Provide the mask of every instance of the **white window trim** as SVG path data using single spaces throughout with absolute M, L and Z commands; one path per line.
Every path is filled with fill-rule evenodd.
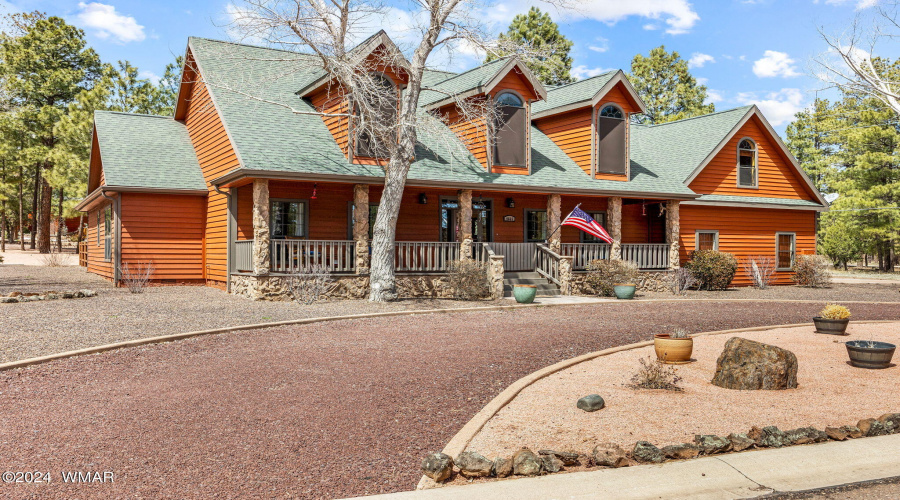
M 792 271 L 796 258 L 796 232 L 776 232 L 775 243 L 775 257 L 776 271 Z M 791 236 L 791 267 L 778 267 L 779 257 L 781 250 L 779 246 L 779 241 L 781 235 L 787 235 Z
M 702 234 L 714 234 L 713 250 L 718 251 L 719 249 L 719 230 L 695 230 L 695 244 L 694 246 L 695 250 L 699 250 L 699 236 Z
M 757 142 L 750 137 L 742 137 L 737 141 L 736 156 L 736 187 L 744 189 L 759 189 L 759 147 Z M 740 146 L 743 141 L 750 141 L 754 147 L 754 177 L 752 185 L 743 185 L 740 181 L 740 154 L 742 150 Z

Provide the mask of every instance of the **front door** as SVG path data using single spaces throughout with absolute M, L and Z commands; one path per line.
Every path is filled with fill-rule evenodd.
M 472 210 L 471 229 L 474 243 L 487 242 L 492 241 L 492 200 L 473 199 L 472 204 Z M 457 242 L 459 237 L 458 216 L 459 205 L 457 200 L 449 199 L 445 199 L 441 201 L 441 241 L 450 242 Z

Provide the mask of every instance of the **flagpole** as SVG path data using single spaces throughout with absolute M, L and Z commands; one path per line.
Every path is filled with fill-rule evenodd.
M 546 243 L 549 243 L 549 239 L 556 231 L 560 229 L 563 224 L 563 223 L 574 211 L 574 210 L 579 208 L 581 204 L 582 203 L 578 203 L 574 209 L 564 218 L 561 219 L 560 223 L 552 232 L 548 233 L 548 234 L 545 240 Z

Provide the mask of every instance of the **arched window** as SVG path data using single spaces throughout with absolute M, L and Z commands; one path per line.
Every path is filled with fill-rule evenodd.
M 739 141 L 738 152 L 738 169 L 737 182 L 739 187 L 743 187 L 754 188 L 758 186 L 758 153 L 756 144 L 753 140 L 746 138 Z
M 497 106 L 498 118 L 494 131 L 494 149 L 493 164 L 507 166 L 526 167 L 527 122 L 525 104 L 523 99 L 516 93 L 508 91 L 498 95 L 495 100 Z
M 371 75 L 374 82 L 380 88 L 377 93 L 373 92 L 371 96 L 365 96 L 373 101 L 370 106 L 375 109 L 375 123 L 360 122 L 361 126 L 356 143 L 356 155 L 364 157 L 384 157 L 389 155 L 387 148 L 376 138 L 380 136 L 389 136 L 394 124 L 397 112 L 397 91 L 393 81 L 385 75 L 380 73 Z M 357 103 L 357 114 L 360 114 L 359 107 L 361 103 Z
M 627 125 L 623 111 L 619 107 L 612 104 L 608 104 L 601 107 L 597 117 L 596 124 L 598 151 L 597 160 L 597 172 L 602 173 L 627 174 L 626 155 L 626 129 Z

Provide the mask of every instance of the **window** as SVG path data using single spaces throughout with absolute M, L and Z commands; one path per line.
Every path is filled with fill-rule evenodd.
M 274 200 L 270 202 L 270 231 L 272 239 L 304 238 L 307 237 L 307 206 L 305 201 L 293 200 Z
M 492 242 L 492 199 L 472 199 L 472 210 L 471 233 L 474 242 Z M 441 241 L 450 242 L 458 240 L 458 215 L 459 205 L 457 199 L 441 199 L 441 212 L 440 229 Z
M 738 151 L 738 187 L 756 188 L 758 184 L 757 159 L 758 159 L 756 144 L 750 139 L 742 139 L 739 144 Z
M 627 174 L 626 153 L 626 130 L 627 124 L 621 109 L 611 104 L 602 107 L 596 121 L 596 128 L 598 149 L 597 154 L 597 173 Z
M 795 255 L 795 233 L 777 233 L 776 238 L 776 250 L 777 270 L 790 270 L 793 266 Z
M 494 137 L 495 143 L 494 147 L 493 164 L 520 167 L 526 167 L 526 143 L 527 125 L 525 104 L 523 100 L 518 94 L 508 91 L 500 94 L 496 98 L 498 121 L 494 128 Z
M 373 126 L 367 126 L 360 120 L 361 130 L 357 138 L 355 155 L 363 157 L 385 157 L 390 154 L 378 136 L 391 136 L 397 112 L 396 88 L 392 80 L 383 74 L 373 75 L 373 80 L 384 89 L 384 94 L 380 95 L 378 100 L 383 102 L 372 103 L 371 106 L 376 115 L 377 125 Z M 359 105 L 357 105 L 357 113 L 359 113 Z M 391 100 L 389 96 L 396 96 Z M 373 132 L 376 137 L 372 137 Z
M 96 244 L 99 248 L 100 245 L 101 229 L 101 222 L 102 218 L 101 214 L 101 210 L 97 209 L 96 226 Z
M 112 212 L 111 207 L 107 206 L 104 212 L 104 260 L 108 262 L 111 261 L 112 253 L 111 241 L 112 237 Z
M 698 230 L 696 233 L 696 241 L 695 250 L 718 250 L 718 231 Z
M 586 243 L 606 243 L 605 241 L 583 231 L 579 231 L 580 233 L 581 242 Z M 589 215 L 597 222 L 606 229 L 606 212 L 588 212 Z
M 547 226 L 547 215 L 546 210 L 526 210 L 525 214 L 526 234 L 525 234 L 527 242 L 541 242 L 546 241 L 548 229 Z

